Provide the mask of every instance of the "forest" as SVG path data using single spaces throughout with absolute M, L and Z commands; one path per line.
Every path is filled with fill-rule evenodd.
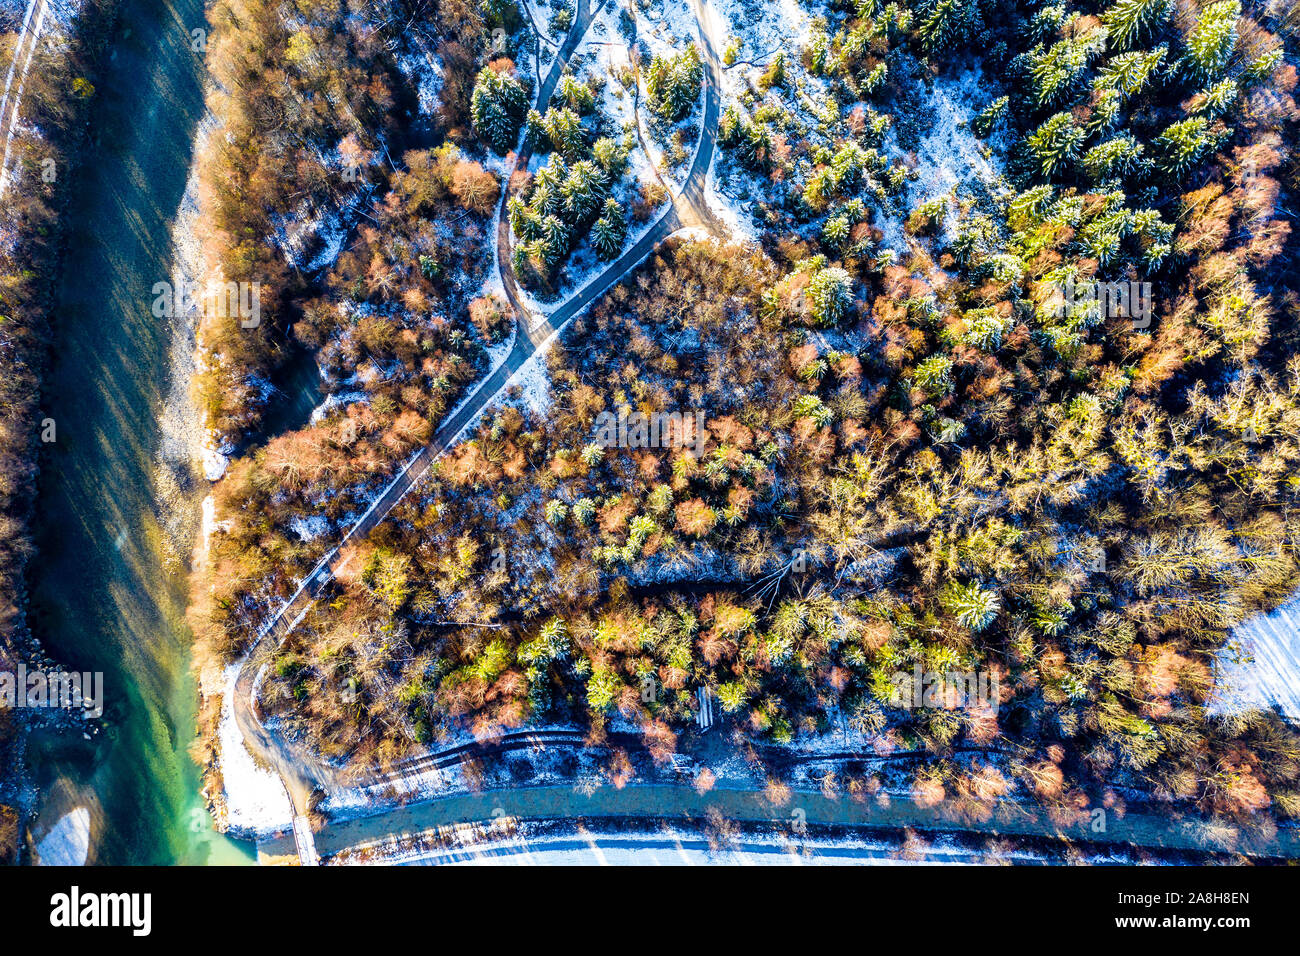
M 908 752 L 915 793 L 983 811 L 998 798 L 1036 799 L 1065 819 L 1141 799 L 1230 816 L 1261 826 L 1300 814 L 1300 737 L 1274 712 L 1215 713 L 1214 661 L 1241 620 L 1284 602 L 1298 588 L 1300 403 L 1295 246 L 1288 206 L 1297 189 L 1296 8 L 1230 0 L 1025 3 L 1008 0 L 837 1 L 816 7 L 811 36 L 755 65 L 724 96 L 717 170 L 749 185 L 756 240 L 673 240 L 568 327 L 546 357 L 551 400 L 543 411 L 515 399 L 496 407 L 364 541 L 348 543 L 341 574 L 277 653 L 260 704 L 284 732 L 346 768 L 382 766 L 458 734 L 555 721 L 579 725 L 620 764 L 610 731 L 631 728 L 660 763 L 691 739 L 701 687 L 717 697 L 728 738 L 743 752 L 804 745 L 845 727 L 861 742 L 866 769 L 842 782 L 854 793 L 874 788 L 869 757 Z M 258 385 L 294 346 L 309 348 L 348 400 L 317 424 L 242 449 L 215 490 L 221 527 L 192 617 L 205 651 L 229 662 L 248 648 L 260 623 L 486 367 L 483 351 L 512 325 L 509 305 L 483 293 L 484 245 L 501 188 L 490 159 L 530 136 L 552 155 L 507 211 L 519 236 L 515 264 L 544 282 L 569 249 L 569 228 L 601 230 L 603 193 L 619 175 L 617 140 L 576 134 L 591 89 L 569 83 L 549 112 L 528 116 L 529 72 L 487 42 L 491 23 L 517 23 L 502 7 L 414 6 L 446 71 L 435 140 L 409 144 L 409 88 L 390 56 L 400 16 L 298 0 L 302 28 L 293 33 L 269 4 L 214 7 L 223 137 L 206 175 L 229 276 L 250 268 L 268 287 L 270 322 L 245 338 L 229 328 L 204 335 L 219 360 L 205 386 L 216 427 L 244 441 L 255 433 Z M 998 166 L 992 184 L 928 194 L 914 182 L 928 99 L 949 78 L 978 69 L 984 102 L 967 129 Z M 287 265 L 271 219 L 311 195 L 320 206 L 349 202 L 322 156 L 360 156 L 371 187 L 345 252 L 311 280 Z M 608 448 L 593 439 L 602 412 L 699 413 L 707 434 L 689 447 Z M 918 666 L 928 672 L 995 674 L 998 700 L 972 709 L 903 706 L 891 681 Z M 646 63 L 652 108 L 677 116 L 696 96 L 698 53 Z M 1134 314 L 1141 295 L 1081 294 L 1085 288 L 1149 289 L 1148 313 Z M 267 38 L 253 63 L 238 37 L 247 29 Z M 323 518 L 324 539 L 292 531 Z M 313 111 L 346 96 L 348 110 Z

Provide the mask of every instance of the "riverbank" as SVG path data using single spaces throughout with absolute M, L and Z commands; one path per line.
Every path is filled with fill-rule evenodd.
M 35 625 L 56 658 L 105 675 L 106 709 L 96 740 L 43 739 L 34 745 L 34 767 L 44 792 L 70 795 L 50 815 L 70 804 L 89 809 L 88 862 L 110 864 L 248 862 L 251 850 L 216 833 L 199 794 L 199 771 L 190 754 L 195 735 L 197 690 L 190 669 L 190 636 L 184 620 L 189 559 L 200 522 L 203 487 L 194 457 L 194 416 L 182 384 L 192 367 L 176 362 L 192 353 L 193 330 L 182 320 L 160 321 L 151 310 L 154 285 L 174 276 L 173 232 L 184 194 L 203 103 L 202 57 L 191 49 L 191 30 L 205 26 L 200 0 L 125 8 L 113 36 L 92 120 L 91 153 L 69 214 L 69 243 L 56 308 L 56 351 L 48 386 L 49 414 L 59 422 L 59 440 L 47 449 L 41 484 L 40 566 L 35 577 Z M 43 806 L 38 827 L 53 826 Z
M 185 476 L 198 489 L 189 494 L 179 479 L 161 489 L 170 506 L 172 541 L 177 552 L 190 550 L 179 570 L 190 575 L 191 586 L 200 586 L 206 575 L 210 537 L 219 530 L 210 484 L 224 473 L 227 461 L 196 400 L 192 386 L 207 354 L 200 337 L 201 313 L 196 302 L 176 314 L 170 360 L 170 386 L 162 420 L 161 475 Z M 197 684 L 198 716 L 192 754 L 201 771 L 201 796 L 218 830 L 238 838 L 251 839 L 259 834 L 259 822 L 278 798 L 283 802 L 283 789 L 271 774 L 270 799 L 266 793 L 266 772 L 256 767 L 239 739 L 225 731 L 233 680 L 229 668 L 191 653 L 192 667 Z M 205 253 L 198 160 L 211 136 L 218 134 L 219 122 L 209 110 L 197 129 L 189 173 L 172 233 L 173 253 L 172 289 L 203 288 L 211 276 Z M 236 792 L 250 794 L 248 805 L 227 800 L 227 779 L 237 781 Z
M 0 671 L 9 672 L 24 664 L 33 669 L 59 669 L 30 627 L 30 564 L 35 553 L 34 513 L 41 448 L 56 439 L 59 424 L 42 405 L 51 348 L 51 307 L 66 236 L 69 199 L 86 151 L 87 126 L 104 51 L 116 14 L 115 0 L 37 0 L 5 10 L 9 59 L 0 63 L 3 86 L 0 96 L 0 320 L 0 402 L 7 411 L 0 425 L 0 604 Z M 26 763 L 28 738 L 33 732 L 79 735 L 95 727 L 76 712 L 15 710 L 0 712 L 0 864 L 32 857 L 30 841 L 24 839 L 39 795 Z M 80 815 L 63 827 L 83 831 Z M 72 861 L 75 850 L 60 855 Z

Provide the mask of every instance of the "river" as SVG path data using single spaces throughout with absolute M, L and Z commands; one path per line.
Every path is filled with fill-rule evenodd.
M 33 626 L 47 651 L 69 669 L 103 671 L 107 704 L 102 731 L 92 739 L 37 736 L 30 751 L 42 797 L 37 832 L 75 806 L 91 811 L 90 862 L 103 864 L 252 863 L 252 846 L 216 833 L 199 795 L 199 771 L 188 752 L 195 735 L 196 685 L 189 668 L 185 567 L 204 481 L 158 467 L 162 410 L 177 342 L 175 330 L 151 315 L 152 286 L 172 276 L 172 226 L 185 188 L 197 124 L 203 113 L 202 55 L 191 49 L 191 31 L 205 27 L 202 0 L 122 0 L 121 18 L 98 87 L 89 152 L 68 213 L 68 246 L 55 312 L 55 344 L 43 411 L 56 422 L 57 438 L 43 459 L 37 521 L 39 556 L 34 568 Z

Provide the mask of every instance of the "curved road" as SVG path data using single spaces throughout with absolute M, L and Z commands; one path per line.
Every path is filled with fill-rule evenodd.
M 624 835 L 617 833 L 580 831 L 572 835 L 517 838 L 419 852 L 390 861 L 401 866 L 488 865 L 690 866 L 720 863 L 736 865 L 889 865 L 901 862 L 979 865 L 986 855 L 968 849 L 930 846 L 914 847 L 903 858 L 901 849 L 883 843 L 855 845 L 797 837 L 785 842 L 755 840 L 743 835 L 715 848 L 708 840 L 678 832 Z M 1040 866 L 1045 860 L 1028 854 L 1019 856 L 1016 862 Z
M 720 39 L 716 21 L 704 8 L 701 0 L 692 0 L 705 69 L 703 83 L 704 105 L 700 140 L 683 190 L 661 217 L 628 251 L 548 316 L 535 316 L 520 299 L 510 260 L 508 229 L 503 207 L 510 188 L 508 178 L 499 207 L 497 255 L 506 293 L 516 312 L 516 341 L 504 361 L 479 383 L 468 401 L 441 425 L 430 442 L 418 451 L 335 547 L 309 573 L 292 596 L 262 625 L 237 679 L 232 713 L 250 751 L 274 767 L 284 782 L 297 817 L 306 813 L 311 792 L 319 784 L 338 782 L 339 773 L 264 727 L 256 711 L 256 687 L 273 650 L 285 639 L 341 568 L 339 553 L 351 540 L 364 538 L 426 474 L 435 460 L 458 442 L 463 431 L 506 389 L 515 373 L 540 350 L 544 350 L 568 322 L 635 269 L 661 243 L 683 227 L 716 226 L 717 221 L 704 200 L 704 184 L 713 159 L 719 113 L 721 70 L 717 49 Z M 545 107 L 567 63 L 600 7 L 592 12 L 589 0 L 578 0 L 575 21 L 537 96 L 538 108 Z M 526 153 L 517 162 L 526 165 Z

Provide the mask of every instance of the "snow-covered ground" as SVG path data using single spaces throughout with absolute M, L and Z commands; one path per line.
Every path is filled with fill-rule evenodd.
M 812 16 L 795 0 L 708 0 L 707 7 L 712 8 L 721 23 L 725 25 L 728 36 L 723 45 L 740 40 L 735 65 L 724 70 L 724 92 L 740 93 L 742 76 L 755 64 L 766 64 L 776 52 L 784 50 L 788 60 L 797 58 L 797 54 L 808 44 L 812 34 Z
M 35 861 L 38 866 L 83 866 L 87 860 L 90 837 L 90 813 L 87 807 L 77 807 L 61 817 L 35 847 Z
M 1291 722 L 1300 722 L 1300 595 L 1290 601 L 1269 614 L 1256 616 L 1236 628 L 1228 645 L 1220 652 L 1216 661 L 1216 689 L 1210 711 L 1216 713 L 1237 713 L 1249 710 L 1278 708 Z
M 517 386 L 520 390 L 520 401 L 522 405 L 539 416 L 545 416 L 552 399 L 551 386 L 547 364 L 548 348 L 539 348 L 537 352 L 517 371 L 507 384 L 507 392 Z
M 911 243 L 902 229 L 910 209 L 938 197 L 975 197 L 1004 190 L 1002 162 L 998 159 L 1000 133 L 985 142 L 969 131 L 969 121 L 992 100 L 991 87 L 977 68 L 952 76 L 929 79 L 914 102 L 913 135 L 901 138 L 893 125 L 886 131 L 881 152 L 892 162 L 910 170 L 906 190 L 894 208 L 875 207 L 874 226 L 883 232 L 882 247 L 906 255 Z M 811 45 L 818 23 L 796 0 L 709 0 L 706 9 L 721 22 L 726 36 L 722 91 L 724 108 L 735 105 L 750 113 L 757 102 L 777 106 L 792 118 L 793 134 L 813 144 L 832 146 L 836 140 L 826 138 L 824 121 L 831 92 L 824 77 L 811 74 L 802 66 L 801 53 Z M 769 195 L 774 187 L 764 178 L 740 167 L 726 148 L 718 150 L 708 189 L 709 202 L 739 238 L 753 237 L 751 211 L 755 203 Z M 761 76 L 779 53 L 786 58 L 786 84 L 756 96 Z M 889 113 L 889 104 L 873 101 L 857 105 Z M 808 226 L 810 238 L 822 224 L 816 219 Z M 949 203 L 948 222 L 955 218 L 955 204 Z M 837 110 L 844 117 L 852 110 L 851 104 Z
M 313 200 L 305 202 L 288 215 L 271 217 L 275 227 L 275 243 L 281 250 L 288 264 L 296 269 L 315 271 L 332 267 L 341 253 L 353 222 L 362 208 L 369 202 L 373 193 L 373 186 L 364 186 L 354 190 L 340 208 L 330 199 L 320 206 Z M 324 165 L 326 169 L 338 171 L 343 168 L 342 159 L 335 156 Z
M 423 116 L 432 116 L 438 107 L 444 80 L 444 66 L 435 54 L 424 51 L 404 55 L 397 59 L 397 66 L 416 89 L 419 113 Z
M 213 534 L 228 531 L 230 526 L 230 520 L 216 521 L 215 499 L 212 494 L 207 494 L 200 504 L 200 545 L 198 550 L 201 560 L 205 560 L 209 550 Z
M 1002 182 L 1003 166 L 996 152 L 970 130 L 969 121 L 991 101 L 988 84 L 979 69 L 971 69 L 954 78 L 941 77 L 935 80 L 929 94 L 923 127 L 926 131 L 912 156 L 914 177 L 909 180 L 906 207 L 911 208 L 940 197 L 964 195 L 977 185 L 995 191 L 1006 188 Z M 904 255 L 909 250 L 902 228 L 903 216 L 883 216 L 874 224 L 886 234 L 882 245 Z M 896 130 L 891 127 L 885 137 L 884 145 L 891 158 L 899 158 L 902 152 Z M 948 212 L 949 220 L 956 214 L 950 202 Z
M 621 80 L 630 68 L 631 58 L 626 40 L 618 28 L 619 12 L 624 8 L 616 2 L 605 2 L 569 62 L 573 74 L 581 83 L 598 76 L 605 84 L 596 99 L 596 114 L 607 122 L 607 135 L 628 145 L 628 168 L 611 192 L 627 214 L 638 195 L 642 183 L 660 182 L 671 195 L 680 188 L 680 175 L 674 180 L 662 152 L 646 131 L 644 147 L 637 133 L 636 86 L 624 87 Z M 519 292 L 526 306 L 537 314 L 546 315 L 610 265 L 598 256 L 589 234 L 578 241 L 565 265 L 558 296 L 553 300 L 543 301 L 521 285 Z M 629 248 L 652 227 L 669 203 L 668 198 L 643 222 L 629 220 L 624 248 Z M 534 173 L 549 160 L 549 152 L 531 157 L 528 170 Z M 662 52 L 673 53 L 671 46 L 665 43 Z
M 688 0 L 660 0 L 643 7 L 639 4 L 637 9 L 638 27 L 638 40 L 646 45 L 652 55 L 672 56 L 690 43 L 697 41 L 696 25 L 694 15 Z
M 760 78 L 779 53 L 785 56 L 789 90 L 772 90 L 760 98 L 762 102 L 779 103 L 795 115 L 807 136 L 817 141 L 819 102 L 824 102 L 828 92 L 825 79 L 808 73 L 802 66 L 801 55 L 813 36 L 813 18 L 794 0 L 706 0 L 703 14 L 713 22 L 712 33 L 720 39 L 719 54 L 723 56 L 721 92 L 722 108 L 741 106 L 759 85 Z M 735 239 L 757 241 L 758 234 L 751 217 L 755 202 L 769 197 L 774 186 L 764 176 L 747 171 L 736 163 L 730 150 L 721 146 L 716 152 L 706 187 L 706 199 Z
M 574 13 L 575 6 L 572 0 L 526 0 L 521 4 L 525 19 L 535 26 L 539 41 L 538 71 L 542 76 L 548 70 L 565 38 L 567 30 L 557 30 L 552 34 L 550 28 L 553 17 L 558 9 L 563 7 Z
M 297 517 L 290 519 L 290 529 L 302 542 L 310 541 L 322 536 L 329 531 L 329 520 L 323 516 L 313 515 L 306 517 Z
M 685 116 L 674 123 L 667 123 L 656 118 L 647 105 L 645 85 L 648 70 L 654 57 L 673 58 L 692 44 L 701 51 L 701 39 L 693 11 L 687 0 L 663 0 L 638 10 L 637 43 L 641 60 L 641 127 L 650 162 L 658 169 L 660 182 L 676 195 L 684 186 L 699 140 L 702 96 Z M 667 152 L 670 147 L 675 151 L 675 158 Z
M 219 728 L 220 766 L 225 792 L 225 823 L 233 832 L 259 835 L 285 829 L 292 824 L 293 813 L 289 798 L 279 777 L 271 770 L 258 766 L 246 746 L 234 717 L 233 702 L 238 674 L 242 665 L 241 661 L 227 668 Z
M 706 182 L 705 199 L 713 213 L 720 219 L 727 229 L 731 239 L 743 242 L 758 242 L 760 235 L 755 227 L 750 212 L 750 202 L 741 199 L 736 193 L 728 191 L 729 187 L 719 187 L 718 162 L 721 155 L 715 150 L 713 165 Z

